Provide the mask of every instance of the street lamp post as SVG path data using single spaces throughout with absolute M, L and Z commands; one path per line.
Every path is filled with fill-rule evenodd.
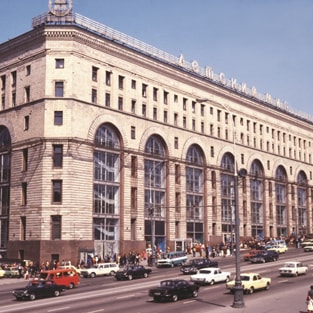
M 234 206 L 235 220 L 235 258 L 236 270 L 234 292 L 234 297 L 232 307 L 235 308 L 240 308 L 244 307 L 243 288 L 241 279 L 240 274 L 240 225 L 239 210 L 238 187 L 238 174 L 237 170 L 236 147 L 236 141 L 235 126 L 233 117 L 231 116 L 231 112 L 227 106 L 221 103 L 220 103 L 228 113 L 231 117 L 233 130 L 233 135 L 234 169 L 233 173 L 234 183 L 234 202 L 235 208 Z M 210 99 L 204 98 L 200 98 L 195 100 L 198 102 L 206 102 Z M 244 178 L 246 174 L 246 170 L 240 170 L 239 175 Z

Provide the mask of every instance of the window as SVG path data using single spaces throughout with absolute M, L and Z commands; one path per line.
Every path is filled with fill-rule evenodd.
M 183 98 L 183 110 L 186 111 L 187 109 L 187 99 L 185 98 Z
M 153 110 L 153 120 L 157 120 L 157 108 L 154 107 Z
M 158 89 L 154 87 L 153 90 L 153 100 L 156 101 L 158 100 Z
M 131 139 L 136 139 L 136 130 L 135 126 L 131 126 Z
M 25 95 L 25 103 L 31 102 L 30 101 L 30 86 L 26 86 L 24 89 Z
M 23 206 L 27 205 L 27 184 L 28 183 L 24 182 L 22 184 L 22 204 Z
M 142 84 L 142 97 L 145 97 L 146 99 L 147 95 L 147 87 L 149 87 L 145 84 Z
M 64 59 L 57 58 L 56 60 L 55 58 L 55 67 L 58 69 L 63 69 L 64 67 Z
M 5 90 L 6 80 L 6 75 L 2 75 L 1 78 L 1 90 Z
M 178 122 L 178 114 L 176 113 L 174 113 L 174 125 L 177 126 Z
M 119 75 L 118 80 L 118 87 L 121 91 L 124 87 L 124 77 Z
M 20 237 L 20 240 L 26 240 L 26 218 L 25 216 L 21 216 L 20 222 L 21 230 L 20 235 L 21 233 Z
M 106 71 L 106 77 L 105 82 L 106 80 L 106 85 L 109 86 L 111 85 L 111 76 L 112 72 L 110 71 Z
M 52 215 L 51 218 L 51 238 L 52 240 L 61 239 L 61 222 L 62 220 L 60 215 Z
M 178 137 L 174 137 L 174 148 L 177 149 L 179 148 L 179 141 Z
M 64 95 L 64 82 L 62 82 L 58 81 L 60 82 L 55 82 L 55 97 L 63 97 Z
M 186 128 L 186 124 L 187 126 L 186 122 L 186 118 L 184 115 L 183 120 L 183 128 Z
M 62 201 L 62 181 L 60 180 L 53 180 L 52 183 L 52 189 L 53 187 L 52 194 L 52 202 L 55 203 L 61 203 Z
M 54 125 L 63 125 L 63 111 L 54 111 Z
M 205 105 L 203 104 L 201 104 L 201 116 L 204 116 Z
M 2 95 L 1 98 L 1 107 L 3 111 L 5 108 L 5 95 Z
M 134 115 L 136 112 L 136 100 L 132 100 L 131 103 L 131 111 Z
M 98 70 L 100 69 L 96 68 L 98 67 L 92 66 L 92 81 L 97 82 L 98 78 Z
M 29 76 L 31 73 L 31 65 L 27 65 L 26 68 L 26 76 Z
M 28 130 L 29 128 L 29 116 L 28 115 L 24 117 L 24 130 Z
M 168 97 L 169 93 L 165 91 L 164 90 L 163 97 L 163 102 L 164 104 L 168 104 Z
M 16 87 L 16 83 L 17 75 L 16 71 L 14 71 L 11 73 L 11 77 L 12 87 Z
M 106 107 L 110 107 L 110 95 L 111 94 L 107 93 L 105 95 L 105 105 Z
M 136 156 L 132 156 L 131 159 L 131 177 L 137 177 L 137 173 L 138 161 Z
M 165 111 L 163 113 L 163 122 L 166 123 L 168 122 L 168 113 L 169 112 Z
M 196 124 L 195 119 L 192 119 L 192 130 L 195 131 L 196 129 Z
M 53 166 L 61 168 L 63 165 L 63 145 L 53 145 Z
M 123 97 L 118 97 L 118 108 L 121 112 L 123 109 Z
M 22 161 L 22 171 L 27 171 L 28 167 L 28 148 L 24 148 L 23 150 Z
M 144 103 L 142 106 L 142 116 L 145 117 L 146 117 L 146 106 Z
M 131 80 L 131 87 L 132 89 L 136 89 L 136 80 Z
M 94 104 L 98 103 L 97 102 L 97 90 L 93 88 L 92 91 L 91 102 Z
M 196 102 L 194 101 L 192 101 L 192 113 L 195 113 L 196 109 L 196 105 L 195 107 Z
M 12 106 L 16 106 L 16 92 L 12 92 Z

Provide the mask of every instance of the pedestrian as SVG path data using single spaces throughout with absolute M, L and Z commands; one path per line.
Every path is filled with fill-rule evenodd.
M 313 313 L 313 285 L 311 285 L 307 295 L 306 301 L 307 305 L 307 312 L 309 313 Z

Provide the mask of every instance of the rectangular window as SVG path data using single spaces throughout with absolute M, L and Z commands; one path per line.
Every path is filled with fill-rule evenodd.
M 24 130 L 28 130 L 29 128 L 29 116 L 28 115 L 24 117 Z
M 20 233 L 20 240 L 26 240 L 26 216 L 21 216 L 20 221 L 21 230 Z
M 92 81 L 97 82 L 98 78 L 98 70 L 100 69 L 96 68 L 98 67 L 92 66 Z
M 187 99 L 185 98 L 183 98 L 183 110 L 186 111 L 187 109 Z
M 136 139 L 136 130 L 135 126 L 131 126 L 131 139 Z
M 163 122 L 166 123 L 168 122 L 168 113 L 169 112 L 165 111 L 163 113 Z
M 201 122 L 201 133 L 204 133 L 204 122 Z
M 26 68 L 26 76 L 29 76 L 31 73 L 31 65 L 27 65 Z
M 1 78 L 1 90 L 5 90 L 6 84 L 6 75 L 2 75 Z
M 131 103 L 131 111 L 134 115 L 136 112 L 136 100 L 132 100 Z
M 106 80 L 106 85 L 109 86 L 111 85 L 111 76 L 112 72 L 110 71 L 106 71 L 106 77 L 105 82 Z
M 55 59 L 55 68 L 59 69 L 63 69 L 64 67 L 64 59 L 62 58 L 59 58 Z
M 53 145 L 53 166 L 56 167 L 61 168 L 63 165 L 63 145 Z
M 27 184 L 28 183 L 24 182 L 22 184 L 22 204 L 23 206 L 27 205 Z
M 153 90 L 153 101 L 157 101 L 158 99 L 158 89 L 154 87 Z
M 179 138 L 178 137 L 174 137 L 174 148 L 177 149 L 179 148 Z
M 196 109 L 196 102 L 194 101 L 192 101 L 192 113 L 195 113 Z
M 186 128 L 186 117 L 184 115 L 183 120 L 183 128 Z
M 192 130 L 195 131 L 196 129 L 196 123 L 194 119 L 192 119 Z
M 131 87 L 132 89 L 136 89 L 136 80 L 131 80 Z
M 16 106 L 16 92 L 12 92 L 12 106 Z
M 55 203 L 61 203 L 62 201 L 62 180 L 53 180 L 52 183 L 52 202 Z
M 26 103 L 30 102 L 30 86 L 26 86 L 24 89 L 25 97 L 24 95 L 25 100 L 25 104 Z
M 2 95 L 1 98 L 1 107 L 3 111 L 5 108 L 5 95 Z
M 201 116 L 204 116 L 205 105 L 203 104 L 201 104 Z
M 132 156 L 131 159 L 131 177 L 137 177 L 137 165 L 138 161 L 136 156 Z
M 63 111 L 54 111 L 54 125 L 63 125 Z
M 153 120 L 157 120 L 157 108 L 154 107 L 153 110 Z
M 61 222 L 62 220 L 60 215 L 52 215 L 51 218 L 51 239 L 54 240 L 61 239 Z
M 146 106 L 144 103 L 142 106 L 142 116 L 145 117 L 146 117 Z
M 121 91 L 124 87 L 124 77 L 119 75 L 118 78 L 118 87 Z
M 14 72 L 11 72 L 11 77 L 12 87 L 16 87 L 17 76 L 17 72 L 16 71 L 12 71 Z
M 163 97 L 163 102 L 164 104 L 168 104 L 168 97 L 169 93 L 165 91 L 164 90 Z
M 149 87 L 145 84 L 142 84 L 142 97 L 146 98 L 147 96 L 147 87 Z
M 28 148 L 24 148 L 23 150 L 22 159 L 22 171 L 27 171 L 28 167 Z
M 64 82 L 62 82 L 58 81 L 60 82 L 55 82 L 55 97 L 63 97 L 64 95 Z
M 93 88 L 92 91 L 91 102 L 94 104 L 98 103 L 97 102 L 97 90 Z
M 110 107 L 110 93 L 106 93 L 105 96 L 105 105 L 106 107 Z
M 177 126 L 178 124 L 178 114 L 176 113 L 174 113 L 174 125 Z
M 118 97 L 118 108 L 121 112 L 123 109 L 123 97 Z

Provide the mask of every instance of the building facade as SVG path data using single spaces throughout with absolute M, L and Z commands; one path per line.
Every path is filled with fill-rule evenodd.
M 312 169 L 313 119 L 295 113 L 283 103 L 267 94 L 262 96 L 253 88 L 225 78 L 224 74 L 215 74 L 209 67 L 201 68 L 196 61 L 186 62 L 182 56 L 176 57 L 73 12 L 70 1 L 49 1 L 50 11 L 33 19 L 33 29 L 0 45 L 0 74 L 1 100 L 0 123 L 0 228 L 0 252 L 3 257 L 42 260 L 70 259 L 74 262 L 86 259 L 86 255 L 96 255 L 102 258 L 116 254 L 127 254 L 130 250 L 139 252 L 152 245 L 162 250 L 183 250 L 195 242 L 215 244 L 233 237 L 234 210 L 239 210 L 241 239 L 295 236 L 312 232 L 313 192 Z

